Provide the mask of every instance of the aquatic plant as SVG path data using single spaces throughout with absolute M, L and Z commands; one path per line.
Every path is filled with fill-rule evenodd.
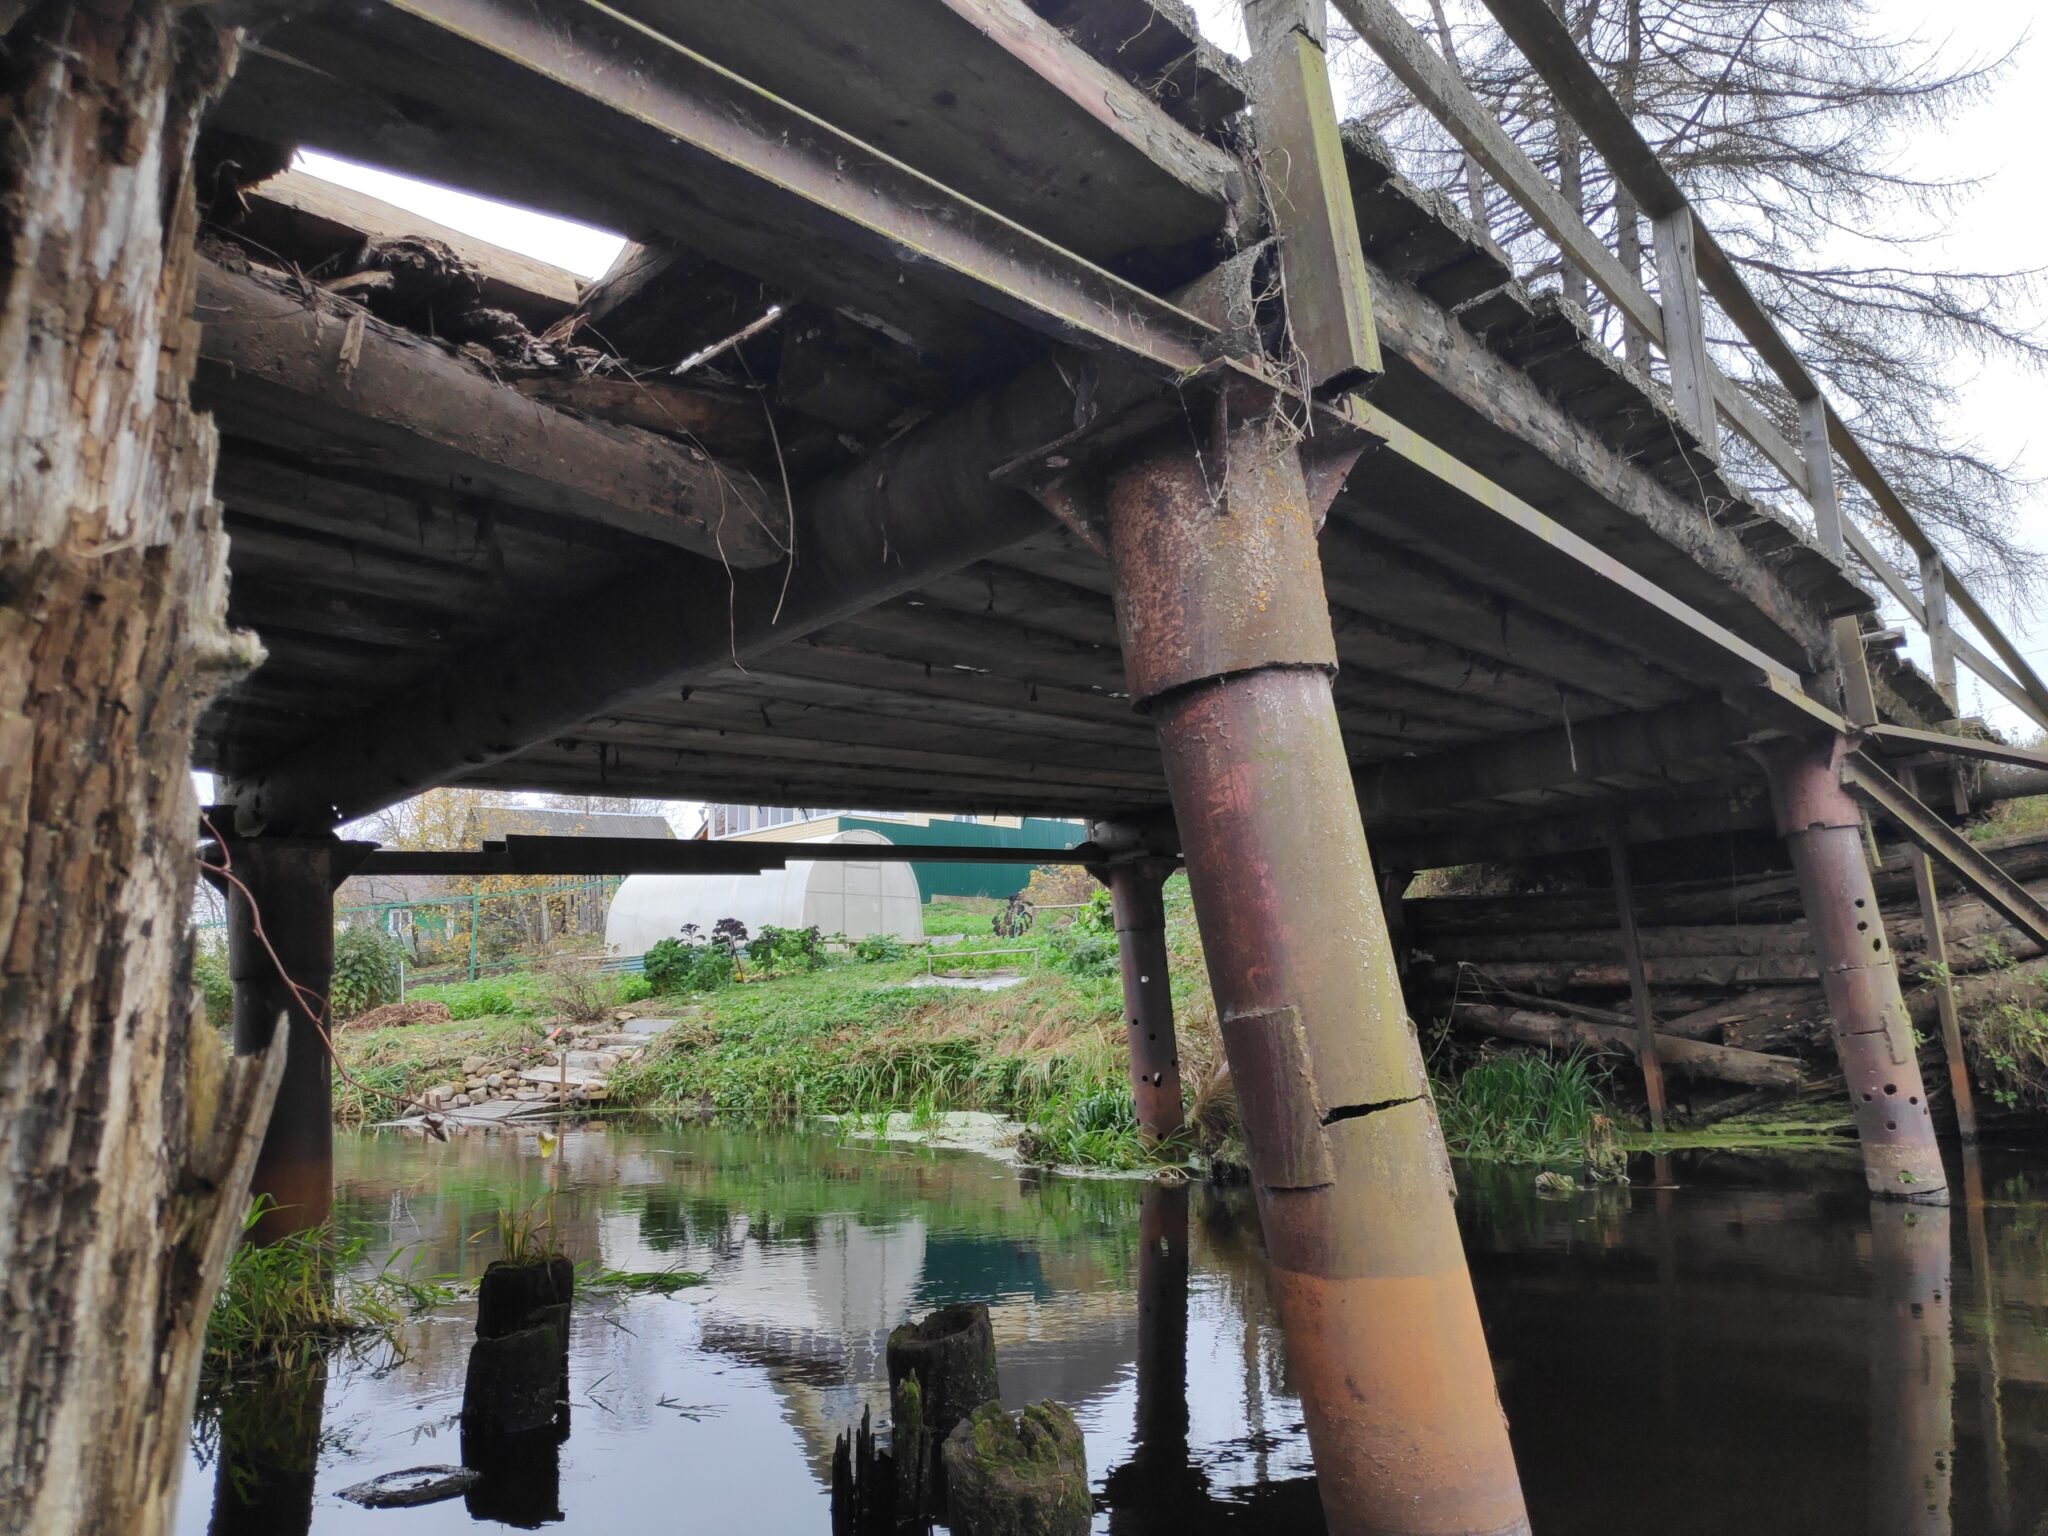
M 1562 1055 L 1510 1050 L 1472 1062 L 1459 1076 L 1434 1080 L 1432 1086 L 1447 1145 L 1454 1155 L 1518 1163 L 1559 1162 L 1586 1158 L 1598 1128 L 1595 1122 L 1608 1116 L 1601 1074 L 1590 1059 L 1578 1051 Z
M 386 1338 L 410 1314 L 451 1299 L 448 1287 L 398 1268 L 396 1258 L 368 1276 L 351 1273 L 363 1261 L 364 1239 L 340 1239 L 326 1226 L 296 1232 L 262 1245 L 244 1240 L 231 1254 L 224 1281 L 210 1311 L 202 1367 L 208 1375 L 228 1375 L 254 1366 L 292 1370 L 348 1340 L 368 1334 Z M 252 1203 L 244 1224 L 244 1239 L 273 1203 L 261 1195 Z

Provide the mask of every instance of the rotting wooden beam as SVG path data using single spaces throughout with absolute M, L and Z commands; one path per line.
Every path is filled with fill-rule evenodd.
M 1747 639 L 1769 642 L 1766 624 L 1781 636 L 1771 647 L 1783 660 L 1805 660 L 1826 644 L 1826 630 L 1813 609 L 1744 549 L 1734 532 L 1714 527 L 1698 506 L 1689 505 L 1547 397 L 1528 374 L 1499 357 L 1444 310 L 1409 287 L 1386 279 L 1368 262 L 1373 281 L 1375 315 L 1388 370 L 1372 405 L 1430 437 L 1464 443 L 1473 463 L 1574 531 L 1613 549 L 1628 548 L 1631 560 L 1668 586 L 1717 601 L 1729 623 L 1743 623 Z M 1842 613 L 1869 602 L 1846 577 L 1824 605 Z M 1353 478 L 1370 477 L 1370 459 Z M 1746 623 L 1734 610 L 1740 607 L 1752 614 Z
M 584 283 L 575 274 L 525 254 L 502 248 L 365 193 L 299 170 L 288 170 L 243 193 L 247 208 L 225 233 L 261 254 L 272 253 L 311 268 L 324 250 L 330 255 L 352 254 L 367 241 L 410 235 L 438 240 L 480 271 L 485 304 L 511 311 L 532 329 L 540 330 L 576 305 Z
M 1311 387 L 1338 392 L 1365 383 L 1381 369 L 1370 295 L 1325 57 L 1323 0 L 1247 0 L 1243 12 L 1253 48 L 1248 68 L 1254 107 L 1252 122 L 1265 183 L 1279 236 L 1289 336 L 1303 361 Z
M 1619 934 L 1636 1030 L 1635 1053 L 1640 1068 L 1653 1132 L 1660 1133 L 1664 1130 L 1666 1110 L 1662 1057 L 1635 908 L 1626 817 L 1618 808 L 1609 814 L 1608 847 Z
M 1516 792 L 1595 780 L 1619 774 L 1646 773 L 1681 780 L 1687 776 L 1720 777 L 1737 741 L 1749 733 L 1743 717 L 1716 698 L 1698 698 L 1640 713 L 1614 715 L 1569 726 L 1562 724 L 1486 742 L 1473 748 L 1394 760 L 1359 772 L 1356 781 L 1360 804 L 1369 826 L 1409 818 L 1429 811 L 1474 806 Z M 1704 773 L 1694 766 L 1704 762 L 1711 765 Z
M 727 265 L 884 321 L 931 352 L 978 372 L 1015 355 L 1018 337 L 989 316 L 1102 353 L 1167 381 L 1200 369 L 1213 351 L 1214 328 L 595 0 L 556 0 L 540 8 L 503 0 L 379 0 L 359 13 L 331 13 L 289 25 L 276 40 L 318 50 L 318 70 L 275 51 L 251 62 L 219 109 L 225 126 L 271 136 L 293 136 L 527 204 L 533 202 L 636 235 L 669 230 Z M 421 99 L 440 104 L 435 131 L 422 134 L 406 104 Z
M 1640 1047 L 1637 1031 L 1554 1013 L 1473 1002 L 1460 1002 L 1451 1015 L 1456 1023 L 1496 1037 L 1561 1049 L 1580 1049 L 1639 1057 Z M 1656 1050 L 1673 1071 L 1688 1076 L 1783 1091 L 1795 1090 L 1804 1080 L 1804 1065 L 1795 1058 L 1774 1056 L 1661 1033 L 1655 1037 Z
M 992 469 L 1072 434 L 1085 367 L 1072 358 L 1044 360 L 1003 385 L 905 433 L 875 455 L 806 489 L 796 504 L 794 569 L 726 573 L 703 562 L 643 570 L 603 592 L 543 615 L 526 615 L 503 637 L 436 664 L 430 675 L 402 681 L 384 706 L 337 725 L 287 757 L 230 786 L 240 814 L 255 824 L 325 828 L 566 733 L 595 715 L 791 642 L 1048 528 L 1052 520 L 1034 501 L 989 480 Z M 1127 401 L 1151 397 L 1149 384 L 1103 377 L 1081 410 L 1110 414 Z
M 284 280 L 232 272 L 202 261 L 194 312 L 201 325 L 198 397 L 237 435 L 329 460 L 346 456 L 377 466 L 401 465 L 412 478 L 452 483 L 473 494 L 611 528 L 744 567 L 770 563 L 779 553 L 767 492 L 747 473 L 726 470 L 703 455 L 637 429 L 585 420 L 530 401 L 440 343 L 377 320 L 353 304 L 313 295 Z

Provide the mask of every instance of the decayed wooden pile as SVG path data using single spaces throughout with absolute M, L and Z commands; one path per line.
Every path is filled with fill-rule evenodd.
M 1637 887 L 1637 914 L 1663 1060 L 1669 1073 L 1754 1089 L 1789 1090 L 1827 1078 L 1835 1069 L 1818 969 L 1793 877 L 1783 872 Z M 1405 902 L 1410 1004 L 1418 1019 L 1450 1019 L 1458 1029 L 1515 1041 L 1633 1055 L 1635 1030 L 1612 892 L 1594 890 L 1504 896 L 1424 898 Z M 1942 886 L 1943 923 L 1966 1040 L 1971 1013 L 2048 981 L 2048 955 L 1959 885 Z M 1875 882 L 1912 1016 L 1932 1054 L 1940 1049 L 1936 989 L 1926 967 L 1927 939 L 1905 855 L 1894 850 L 1876 872 Z M 1982 845 L 1985 852 L 2039 897 L 2048 898 L 2048 835 L 2032 834 Z

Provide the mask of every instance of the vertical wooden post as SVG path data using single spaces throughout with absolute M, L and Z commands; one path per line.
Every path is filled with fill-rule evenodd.
M 1799 401 L 1802 441 L 1808 476 L 1808 498 L 1815 517 L 1816 532 L 1823 549 L 1839 564 L 1847 567 L 1847 549 L 1827 427 L 1827 407 L 1824 397 L 1815 395 Z M 1831 633 L 1844 715 L 1855 726 L 1877 724 L 1878 715 L 1859 623 L 1854 617 L 1841 617 L 1831 622 Z
M 1253 130 L 1278 232 L 1289 329 L 1313 388 L 1335 392 L 1355 386 L 1382 369 L 1367 277 L 1324 54 L 1324 0 L 1247 0 L 1243 11 L 1253 51 L 1248 66 L 1253 104 Z
M 1929 855 L 1916 845 L 1908 851 L 1922 917 L 1927 957 L 1932 974 L 1951 1089 L 1961 1139 L 1967 1143 L 1977 1140 L 1977 1128 L 1972 1084 L 1960 1027 L 1959 1016 L 1949 964 L 1943 916 Z
M 1606 836 L 1625 963 L 1629 977 L 1631 1002 L 1637 1028 L 1638 1055 L 1653 1130 L 1661 1133 L 1665 1129 L 1666 1101 L 1664 1079 L 1656 1043 L 1655 1020 L 1651 1005 L 1650 992 L 1633 903 L 1632 880 L 1629 868 L 1625 814 L 1618 809 L 1609 814 Z
M 1950 616 L 1945 563 L 1937 552 L 1920 556 L 1923 607 L 1931 657 L 1931 674 L 1937 688 L 1953 710 L 1958 705 L 1955 637 Z
M 1653 238 L 1665 332 L 1664 348 L 1679 418 L 1700 442 L 1707 455 L 1718 463 L 1720 456 L 1718 418 L 1713 391 L 1714 370 L 1707 348 L 1702 292 L 1697 275 L 1693 216 L 1689 207 L 1682 207 L 1652 220 Z

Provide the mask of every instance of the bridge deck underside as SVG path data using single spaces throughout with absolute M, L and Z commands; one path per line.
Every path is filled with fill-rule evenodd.
M 576 338 L 624 352 L 643 384 L 504 378 L 536 420 L 627 420 L 661 447 L 751 477 L 771 526 L 791 497 L 1046 351 L 1044 328 L 856 252 L 767 237 L 758 209 L 693 195 L 685 177 L 652 174 L 601 116 L 536 89 L 528 102 L 410 11 L 369 9 L 274 28 L 246 58 L 215 123 L 248 138 L 321 147 L 605 224 L 669 253 L 671 281 Z M 646 696 L 459 771 L 461 782 L 528 789 L 906 809 L 1103 813 L 1162 805 L 1166 792 L 1151 729 L 1126 697 L 1106 562 L 1050 516 L 1023 542 L 775 648 Z M 388 423 L 352 437 L 289 396 L 212 366 L 200 381 L 223 434 L 219 489 L 231 532 L 232 618 L 261 634 L 269 659 L 207 714 L 200 764 L 236 776 L 375 724 L 390 701 L 479 664 L 506 638 L 548 632 L 576 657 L 575 605 L 662 561 L 675 567 L 673 602 L 719 613 L 732 598 L 722 560 L 515 483 L 472 484 Z M 1653 384 L 1624 370 L 1564 305 L 1522 289 L 1490 244 L 1359 138 L 1347 158 L 1388 366 L 1371 404 L 1785 668 L 1813 671 L 1830 617 L 1871 602 L 1798 531 L 1724 483 Z M 892 48 L 867 10 L 785 0 L 751 9 L 644 0 L 632 16 L 1154 294 L 1175 291 L 1218 260 L 1247 213 L 1216 137 L 1242 99 L 1226 65 L 1182 47 L 1122 63 L 1182 71 L 1145 149 L 1087 103 L 1119 56 L 1089 57 L 1086 30 L 1004 45 L 966 18 L 1023 8 L 947 0 L 890 0 L 891 28 L 918 28 L 919 48 Z M 1726 677 L 1564 581 L 1413 458 L 1382 450 L 1364 456 L 1333 507 L 1321 545 L 1340 658 L 1337 705 L 1361 788 L 1404 758 L 1469 763 L 1492 749 L 1626 717 L 1718 712 Z M 1605 772 L 1596 758 L 1492 792 L 1366 792 L 1370 830 L 1416 838 L 1616 799 L 1683 800 L 1752 773 L 1730 739 Z M 259 263 L 308 265 L 360 241 L 330 224 L 267 217 L 261 195 L 221 233 Z M 666 366 L 758 317 L 772 301 L 787 306 L 782 321 L 676 384 Z M 512 283 L 524 322 L 540 330 L 566 306 Z

